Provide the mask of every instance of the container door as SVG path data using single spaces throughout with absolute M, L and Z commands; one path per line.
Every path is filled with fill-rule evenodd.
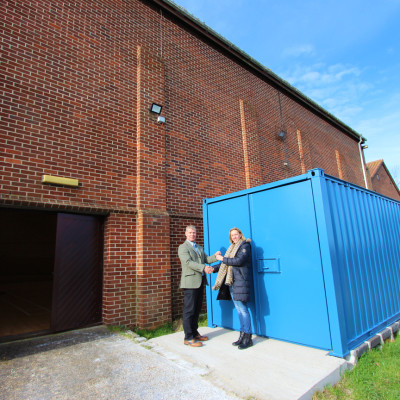
M 223 256 L 230 245 L 229 238 L 229 230 L 234 227 L 240 228 L 246 238 L 250 237 L 250 222 L 248 196 L 244 195 L 231 199 L 227 202 L 223 201 L 210 204 L 207 207 L 208 219 L 211 223 L 208 229 L 208 238 L 205 238 L 205 243 L 210 243 L 213 245 L 208 249 L 207 247 L 208 254 L 213 254 L 219 249 Z M 216 280 L 217 274 L 215 273 L 208 276 L 210 286 L 207 287 L 207 301 L 209 325 L 223 327 L 231 329 L 240 330 L 240 323 L 232 301 L 217 301 L 218 291 L 211 290 Z M 253 327 L 255 323 L 255 308 L 254 301 L 249 304 Z
M 92 216 L 65 214 L 58 214 L 57 225 L 56 250 L 54 271 L 53 302 L 51 321 L 51 331 L 59 331 L 86 326 L 94 323 L 101 322 L 102 296 L 102 222 L 100 218 Z
M 254 241 L 253 248 L 256 264 L 253 269 L 255 274 L 257 313 L 258 333 L 265 336 L 330 350 L 331 344 L 324 284 L 311 185 L 310 181 L 305 181 L 255 193 L 250 195 L 251 221 Z

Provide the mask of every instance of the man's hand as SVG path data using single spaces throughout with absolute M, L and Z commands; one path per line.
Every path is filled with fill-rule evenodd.
M 216 255 L 217 260 L 219 261 L 223 261 L 223 256 L 221 254 L 217 254 L 219 255 Z
M 215 254 L 215 256 L 220 255 L 221 255 L 221 251 L 217 251 Z
M 214 269 L 213 267 L 209 266 L 205 266 L 204 271 L 206 274 L 210 274 L 213 273 Z

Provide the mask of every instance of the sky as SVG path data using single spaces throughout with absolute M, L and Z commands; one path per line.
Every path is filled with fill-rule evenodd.
M 253 58 L 293 86 L 337 118 L 367 139 L 368 148 L 364 151 L 367 162 L 383 159 L 395 180 L 400 182 L 400 0 L 217 0 L 173 0 L 181 7 Z

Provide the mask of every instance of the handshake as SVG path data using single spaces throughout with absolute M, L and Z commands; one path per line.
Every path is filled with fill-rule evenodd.
M 204 269 L 204 271 L 206 274 L 210 274 L 214 272 L 214 268 L 210 266 L 206 265 Z
M 214 272 L 214 268 L 210 266 L 206 265 L 208 266 L 205 266 L 204 271 L 206 274 L 210 274 Z M 221 251 L 217 251 L 215 254 L 217 260 L 222 261 L 223 259 L 222 254 L 221 256 Z

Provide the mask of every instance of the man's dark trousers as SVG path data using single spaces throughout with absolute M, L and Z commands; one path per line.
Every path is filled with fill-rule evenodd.
M 200 313 L 202 309 L 203 300 L 204 292 L 204 278 L 200 287 L 196 289 L 184 289 L 184 297 L 183 320 L 183 327 L 185 335 L 185 340 L 191 340 L 199 334 L 198 329 L 198 321 Z

